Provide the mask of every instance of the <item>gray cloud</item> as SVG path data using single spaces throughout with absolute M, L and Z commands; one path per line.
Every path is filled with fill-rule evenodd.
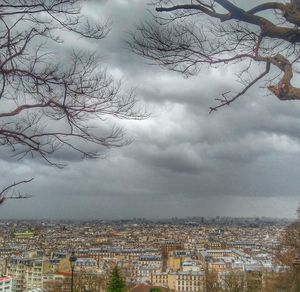
M 1 150 L 0 166 L 2 170 L 0 182 L 3 186 L 14 180 L 31 177 L 37 178 L 32 184 L 24 186 L 24 190 L 35 195 L 33 199 L 20 202 L 16 201 L 8 201 L 2 208 L 0 218 L 14 217 L 23 218 L 95 218 L 132 217 L 203 216 L 225 215 L 240 216 L 259 216 L 294 217 L 300 183 L 298 177 L 300 165 L 300 104 L 296 102 L 280 102 L 258 87 L 254 88 L 229 107 L 210 115 L 209 108 L 221 93 L 230 90 L 237 92 L 239 84 L 234 83 L 235 77 L 233 68 L 203 71 L 199 75 L 186 79 L 173 72 L 168 72 L 154 66 L 148 66 L 145 61 L 129 52 L 124 42 L 127 33 L 141 19 L 149 18 L 146 9 L 145 1 L 119 0 L 86 2 L 83 12 L 93 18 L 111 17 L 113 24 L 111 34 L 99 45 L 91 44 L 104 58 L 104 63 L 115 77 L 125 79 L 127 87 L 136 87 L 137 96 L 142 100 L 152 114 L 147 121 L 122 121 L 121 124 L 135 141 L 130 145 L 121 149 L 113 149 L 105 160 L 83 161 L 63 151 L 59 155 L 70 163 L 63 171 L 48 166 L 36 160 L 27 159 L 19 161 L 7 158 L 7 154 Z M 80 46 L 87 48 L 91 45 L 80 40 Z M 70 38 L 69 45 L 74 41 Z

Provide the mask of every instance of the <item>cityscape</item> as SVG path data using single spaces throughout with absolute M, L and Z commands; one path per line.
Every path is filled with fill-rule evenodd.
M 160 291 L 172 291 L 176 292 L 189 291 L 217 291 L 209 288 L 213 275 L 226 291 L 233 291 L 231 286 L 226 287 L 226 277 L 234 274 L 247 276 L 247 281 L 239 282 L 241 291 L 270 291 L 264 289 L 275 275 L 284 271 L 285 267 L 276 261 L 276 250 L 282 245 L 281 238 L 287 226 L 291 224 L 291 220 L 264 218 L 243 218 L 217 217 L 211 218 L 194 217 L 180 219 L 176 218 L 156 221 L 141 219 L 106 221 L 27 221 L 0 221 L 0 264 L 1 274 L 6 276 L 0 279 L 0 291 L 28 292 L 32 291 L 70 291 L 71 279 L 74 291 L 107 291 L 111 270 L 117 266 L 125 280 L 128 291 L 149 291 L 156 288 Z
M 0 0 L 0 292 L 300 292 L 300 45 L 300 0 Z

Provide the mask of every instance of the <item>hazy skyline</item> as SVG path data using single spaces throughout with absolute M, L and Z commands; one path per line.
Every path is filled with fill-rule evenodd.
M 31 200 L 8 200 L 1 208 L 0 219 L 13 218 L 47 218 L 51 219 L 70 218 L 94 219 L 143 217 L 152 218 L 178 216 L 257 216 L 294 217 L 299 199 L 300 181 L 298 177 L 300 172 L 300 102 L 279 102 L 274 96 L 266 95 L 266 90 L 256 86 L 231 106 L 224 108 L 216 113 L 209 114 L 209 108 L 223 91 L 238 90 L 235 73 L 230 67 L 203 70 L 200 74 L 186 80 L 179 74 L 148 65 L 147 61 L 131 53 L 124 42 L 135 24 L 150 17 L 146 10 L 146 0 L 111 0 L 107 1 L 90 1 L 85 3 L 83 13 L 91 17 L 111 18 L 113 23 L 111 31 L 107 38 L 99 43 L 65 37 L 65 49 L 72 47 L 95 50 L 103 56 L 104 64 L 114 77 L 122 79 L 128 88 L 134 87 L 141 103 L 152 115 L 146 121 L 120 121 L 129 136 L 135 140 L 130 146 L 108 151 L 106 159 L 81 161 L 65 152 L 61 154 L 69 164 L 63 169 L 57 169 L 35 159 L 28 158 L 18 161 L 10 157 L 10 153 L 1 151 L 1 185 L 5 186 L 19 179 L 35 177 L 34 181 L 24 187 L 24 191 L 35 196 Z

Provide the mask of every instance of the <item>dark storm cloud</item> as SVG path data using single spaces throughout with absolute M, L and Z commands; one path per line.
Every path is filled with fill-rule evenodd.
M 135 87 L 137 96 L 146 104 L 151 117 L 144 121 L 125 121 L 121 122 L 129 136 L 134 137 L 134 142 L 127 147 L 112 150 L 106 160 L 82 161 L 62 150 L 57 157 L 66 159 L 70 163 L 65 169 L 59 170 L 34 160 L 28 159 L 14 162 L 8 161 L 2 155 L 1 168 L 6 170 L 0 181 L 4 185 L 19 178 L 36 177 L 35 181 L 30 185 L 25 185 L 24 189 L 35 195 L 34 199 L 19 202 L 8 202 L 1 210 L 1 217 L 85 218 L 148 217 L 187 216 L 191 215 L 208 216 L 218 215 L 249 216 L 265 215 L 269 216 L 290 217 L 294 216 L 300 183 L 298 176 L 300 172 L 300 102 L 280 102 L 273 96 L 268 95 L 265 89 L 255 87 L 230 106 L 210 115 L 209 108 L 222 93 L 231 90 L 236 93 L 240 88 L 236 81 L 235 66 L 218 69 L 204 70 L 195 76 L 185 80 L 177 73 L 164 71 L 157 67 L 146 65 L 146 61 L 129 52 L 124 41 L 127 37 L 127 32 L 133 28 L 135 24 L 150 17 L 146 10 L 146 1 L 130 0 L 111 0 L 109 1 L 87 1 L 82 12 L 95 20 L 110 17 L 113 23 L 111 33 L 100 45 L 82 40 L 77 41 L 70 35 L 67 39 L 67 47 L 76 44 L 81 48 L 96 50 L 103 58 L 103 63 L 115 77 L 125 80 L 127 88 Z

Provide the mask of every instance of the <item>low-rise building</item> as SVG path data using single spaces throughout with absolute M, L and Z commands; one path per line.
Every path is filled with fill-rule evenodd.
M 187 271 L 189 272 L 179 271 L 180 272 L 161 273 L 151 274 L 151 280 L 152 284 L 168 288 L 177 292 L 188 292 L 186 291 L 193 292 L 195 291 L 200 292 L 204 292 L 206 288 L 205 285 L 205 273 L 203 272 Z
M 12 257 L 8 262 L 7 275 L 13 278 L 16 282 L 15 289 L 16 292 L 27 292 L 35 288 L 43 288 L 43 273 L 48 271 L 51 265 L 50 265 L 49 261 L 41 259 L 32 259 L 28 258 Z
M 0 280 L 0 292 L 15 292 L 15 285 L 14 285 L 15 283 L 13 279 L 14 278 L 8 277 L 1 277 Z

